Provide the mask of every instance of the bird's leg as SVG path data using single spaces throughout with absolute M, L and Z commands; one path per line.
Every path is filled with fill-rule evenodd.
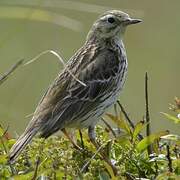
M 81 146 L 83 150 L 84 148 L 84 143 L 81 130 L 79 128 L 79 133 L 81 142 Z
M 88 131 L 88 135 L 90 139 L 90 140 L 92 143 L 96 148 L 98 151 L 100 148 L 100 144 L 97 142 L 96 141 L 95 127 L 93 126 L 89 126 Z M 100 150 L 100 154 L 102 159 L 108 163 L 111 167 L 112 168 L 115 175 L 117 174 L 117 169 L 116 168 L 112 163 L 110 159 L 106 156 L 104 152 Z
M 95 127 L 94 126 L 90 126 L 88 129 L 88 135 L 91 142 L 96 148 L 97 150 L 100 146 L 100 145 L 97 141 L 96 143 L 96 138 Z
M 64 133 L 64 134 L 70 141 L 76 149 L 81 151 L 83 149 L 81 147 L 77 145 L 68 133 L 64 127 L 63 129 L 60 130 Z

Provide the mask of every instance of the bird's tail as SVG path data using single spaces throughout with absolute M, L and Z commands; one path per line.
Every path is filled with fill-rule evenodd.
M 36 135 L 37 131 L 38 130 L 34 129 L 30 131 L 30 130 L 27 131 L 26 129 L 25 132 L 20 136 L 16 142 L 12 147 L 10 150 L 9 155 L 9 159 L 12 164 L 15 161 L 22 151 L 26 146 L 27 144 L 31 142 L 32 138 Z

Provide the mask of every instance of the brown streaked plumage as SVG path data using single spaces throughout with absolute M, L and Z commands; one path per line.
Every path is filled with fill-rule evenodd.
M 85 43 L 68 62 L 67 67 L 57 77 L 51 85 L 41 100 L 37 107 L 33 117 L 23 134 L 19 138 L 10 151 L 10 161 L 14 161 L 20 153 L 36 134 L 42 137 L 46 138 L 59 130 L 62 130 L 67 127 L 74 128 L 88 128 L 90 138 L 93 142 L 95 138 L 94 129 L 99 117 L 103 114 L 105 110 L 109 107 L 116 101 L 118 94 L 122 88 L 124 83 L 127 71 L 127 61 L 126 54 L 122 39 L 124 33 L 127 25 L 140 22 L 140 20 L 130 18 L 128 14 L 115 10 L 109 11 L 100 16 L 96 22 L 93 25 L 88 35 Z M 75 80 L 68 71 L 69 70 L 82 82 L 86 84 L 86 86 Z

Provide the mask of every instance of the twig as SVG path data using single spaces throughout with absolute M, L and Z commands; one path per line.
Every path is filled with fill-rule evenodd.
M 8 138 L 10 137 L 7 137 L 8 132 L 9 128 L 9 124 L 3 133 L 2 137 L 3 137 L 8 140 L 10 140 Z M 1 126 L 1 125 L 0 124 L 0 126 Z
M 81 142 L 81 146 L 83 150 L 84 148 L 84 143 L 82 133 L 80 129 L 79 132 Z
M 146 131 L 146 136 L 149 136 L 151 134 L 150 123 L 149 107 L 148 90 L 148 74 L 146 71 L 145 76 L 145 101 L 146 115 L 146 124 L 147 122 Z M 149 155 L 152 154 L 152 145 L 150 145 L 147 147 L 148 153 Z
M 133 130 L 134 130 L 135 127 L 133 123 L 126 112 L 124 108 L 118 99 L 117 102 L 120 108 L 126 119 L 130 125 Z M 142 140 L 143 138 L 144 137 L 140 134 L 138 134 L 139 140 Z
M 122 112 L 130 125 L 133 130 L 135 127 L 133 123 L 126 112 L 124 108 L 118 99 L 117 102 Z
M 0 141 L 4 149 L 5 154 L 8 154 L 8 151 L 6 147 L 3 139 L 9 128 L 9 126 L 8 126 L 5 131 L 4 131 L 2 136 L 0 136 Z M 8 162 L 9 166 L 11 170 L 12 175 L 17 174 L 16 170 L 15 169 L 9 161 Z M 1 124 L 0 127 L 2 128 Z
M 92 157 L 86 162 L 82 168 L 81 167 L 80 173 L 83 173 L 84 171 L 87 167 L 91 161 L 91 160 L 95 158 L 95 157 L 106 144 L 105 142 L 104 144 L 103 144 L 100 146 L 99 147 Z
M 128 180 L 132 180 L 136 179 L 134 175 L 128 172 L 125 172 L 125 176 L 126 176 Z
M 9 128 L 9 124 L 6 129 L 3 133 L 1 137 L 0 135 L 0 140 L 6 154 L 8 153 L 8 151 L 4 143 L 4 140 L 3 139 L 7 132 Z M 3 128 L 0 124 L 0 128 L 2 128 L 3 130 Z
M 8 77 L 21 65 L 22 65 L 22 64 L 24 60 L 22 59 L 20 60 L 15 64 L 6 72 L 2 75 L 0 77 L 0 85 L 6 80 L 7 80 Z
M 155 162 L 155 178 L 156 176 L 157 178 L 159 169 L 157 161 L 155 160 L 154 164 Z
M 38 174 L 38 169 L 40 162 L 40 156 L 38 156 L 36 162 L 34 174 L 32 180 L 35 180 Z
M 170 148 L 168 144 L 166 146 L 167 153 L 166 157 L 168 161 L 169 172 L 173 172 L 172 164 L 172 160 L 170 156 Z
M 8 152 L 6 147 L 4 143 L 3 137 L 1 136 L 0 135 L 0 140 L 2 145 L 4 149 L 4 151 L 7 155 Z
M 115 138 L 116 138 L 116 134 L 112 128 L 105 120 L 102 116 L 101 119 L 103 122 L 108 128 L 112 133 L 114 137 Z
M 34 174 L 32 178 L 32 180 L 36 180 L 36 179 L 38 175 L 38 170 L 41 160 L 42 150 L 43 152 L 44 139 L 43 139 L 39 146 L 39 152 L 36 162 L 35 167 Z

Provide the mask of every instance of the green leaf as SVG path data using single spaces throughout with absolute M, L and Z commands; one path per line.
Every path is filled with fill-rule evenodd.
M 9 148 L 12 147 L 13 143 L 14 145 L 16 141 L 16 139 L 11 139 L 7 141 L 7 145 Z
M 111 177 L 112 180 L 117 180 L 117 178 L 114 173 L 112 168 L 108 163 L 104 161 L 104 165 L 106 168 Z
M 99 175 L 99 179 L 102 180 L 110 180 L 110 178 L 108 174 L 106 173 L 108 172 L 102 171 L 104 172 L 100 172 Z
M 156 180 L 179 180 L 179 176 L 178 176 L 173 173 L 171 173 L 167 171 L 168 172 L 164 172 L 160 174 L 156 177 Z
M 56 172 L 56 178 L 59 179 L 63 178 L 64 174 L 65 173 L 58 170 L 54 171 Z
M 0 137 L 2 137 L 4 133 L 4 131 L 2 127 L 1 126 L 0 124 Z
M 140 152 L 141 152 L 147 149 L 147 147 L 151 144 L 156 140 L 160 138 L 160 137 L 168 134 L 168 131 L 160 131 L 162 132 L 155 133 L 148 136 L 143 139 L 137 144 L 136 149 Z
M 119 145 L 124 146 L 125 146 L 129 145 L 130 141 L 128 140 L 130 139 L 128 134 L 122 134 L 124 135 L 119 135 L 121 136 L 117 137 L 116 141 L 117 141 Z
M 175 134 L 167 134 L 169 135 L 162 136 L 161 139 L 170 140 L 171 141 L 175 141 L 180 143 L 180 136 Z
M 133 135 L 132 134 L 131 130 L 129 126 L 125 120 L 123 120 L 123 118 L 119 116 L 115 116 L 109 113 L 106 113 L 106 114 L 119 128 L 124 129 L 129 135 Z
M 178 175 L 180 176 L 180 159 L 177 159 L 173 161 L 173 163 L 175 168 L 174 172 Z
M 138 135 L 143 128 L 144 128 L 145 124 L 143 121 L 141 121 L 137 123 L 134 129 L 133 134 L 133 143 L 135 141 Z
M 161 114 L 162 114 L 168 118 L 170 120 L 174 121 L 175 124 L 180 123 L 180 119 L 167 113 L 161 112 Z
M 6 164 L 7 162 L 7 155 L 0 155 L 0 164 Z
M 21 175 L 17 175 L 13 176 L 13 180 L 20 180 L 18 179 L 23 180 L 27 180 L 32 179 L 33 175 L 34 172 L 29 172 L 29 173 Z

